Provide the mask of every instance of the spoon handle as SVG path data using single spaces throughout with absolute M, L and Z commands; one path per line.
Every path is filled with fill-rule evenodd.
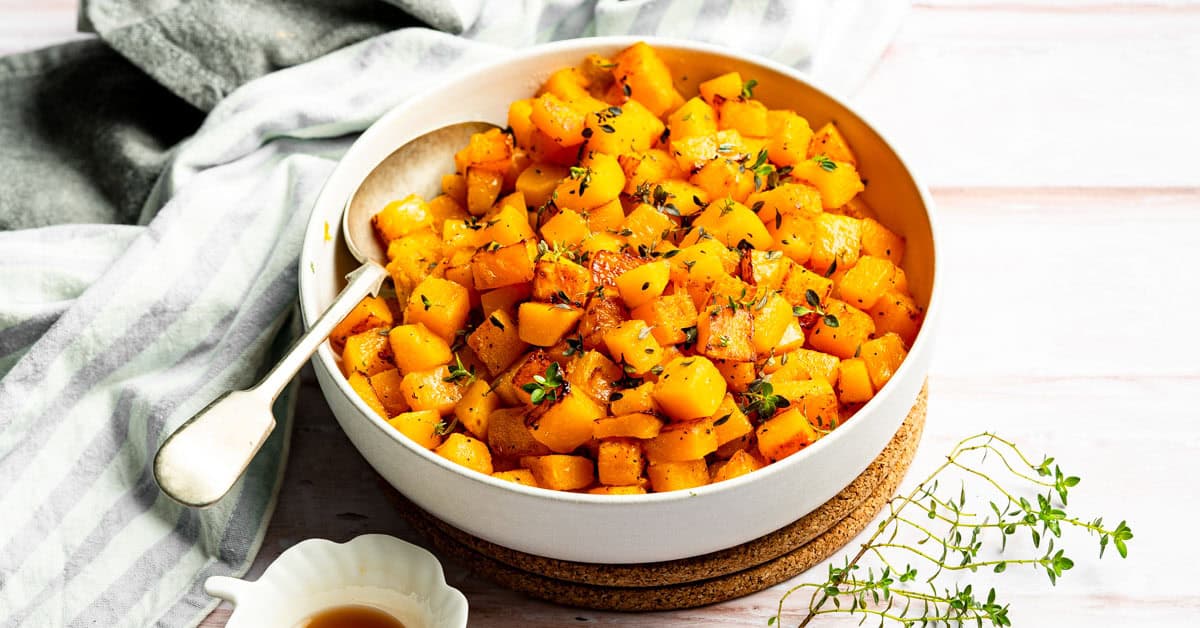
M 309 330 L 298 339 L 273 369 L 249 391 L 267 395 L 270 402 L 274 401 L 285 387 L 337 325 L 366 295 L 377 293 L 382 283 L 388 276 L 384 266 L 369 260 L 361 266 L 347 275 L 348 284 L 335 298 L 333 302 L 312 325 Z
M 369 261 L 347 276 L 348 284 L 306 333 L 298 339 L 276 366 L 254 388 L 224 394 L 186 422 L 167 438 L 158 450 L 154 463 L 155 478 L 162 491 L 173 499 L 187 506 L 204 507 L 213 504 L 228 492 L 240 477 L 276 425 L 271 406 L 282 390 L 334 328 L 365 296 L 378 290 L 387 273 L 380 264 Z

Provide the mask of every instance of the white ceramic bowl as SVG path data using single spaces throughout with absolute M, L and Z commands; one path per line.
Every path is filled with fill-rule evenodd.
M 235 609 L 228 622 L 228 628 L 292 627 L 321 611 L 344 606 L 368 606 L 390 614 L 409 628 L 463 628 L 467 625 L 468 605 L 464 594 L 446 584 L 441 565 L 431 553 L 419 547 L 387 535 L 371 534 L 341 544 L 322 539 L 308 539 L 284 551 L 255 582 L 221 576 L 210 577 L 205 583 L 206 593 L 233 602 Z
M 685 97 L 695 94 L 701 81 L 732 70 L 757 80 L 756 96 L 773 108 L 794 108 L 815 126 L 834 119 L 857 153 L 867 185 L 865 196 L 886 225 L 907 237 L 906 272 L 915 299 L 927 308 L 925 324 L 904 363 L 888 384 L 850 421 L 805 450 L 755 473 L 694 490 L 631 496 L 606 496 L 548 491 L 501 481 L 461 467 L 417 446 L 376 416 L 350 389 L 328 344 L 322 345 L 313 360 L 321 388 L 345 433 L 375 469 L 417 505 L 461 530 L 512 549 L 553 558 L 596 563 L 652 562 L 699 555 L 746 542 L 790 523 L 835 495 L 863 470 L 893 436 L 917 397 L 930 364 L 932 333 L 937 327 L 934 232 L 927 193 L 885 139 L 847 105 L 817 88 L 792 69 L 764 60 L 701 44 L 669 40 L 644 39 L 668 62 Z M 612 54 L 640 39 L 623 37 L 572 40 L 530 48 L 437 84 L 383 116 L 354 143 L 327 181 L 310 217 L 300 262 L 300 301 L 305 321 L 313 322 L 344 284 L 343 275 L 354 267 L 338 236 L 327 242 L 324 225 L 336 226 L 346 200 L 373 166 L 408 140 L 446 124 L 478 119 L 504 126 L 509 102 L 530 96 L 553 70 L 580 62 L 588 53 Z M 444 173 L 454 168 L 447 160 Z

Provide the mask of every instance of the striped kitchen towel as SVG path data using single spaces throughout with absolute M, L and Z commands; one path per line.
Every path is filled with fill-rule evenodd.
M 207 575 L 240 575 L 252 562 L 270 517 L 286 457 L 291 395 L 285 393 L 276 408 L 280 426 L 232 493 L 211 510 L 182 508 L 158 493 L 150 471 L 153 454 L 167 434 L 222 391 L 251 384 L 296 336 L 294 308 L 301 234 L 313 200 L 336 160 L 360 130 L 395 105 L 453 71 L 496 58 L 508 47 L 591 34 L 650 34 L 696 38 L 746 49 L 812 71 L 844 92 L 861 81 L 897 27 L 905 2 L 745 1 L 487 0 L 394 0 L 429 23 L 460 34 L 415 28 L 383 34 L 309 62 L 247 82 L 214 107 L 197 133 L 178 146 L 145 206 L 141 225 L 73 224 L 0 233 L 0 627 L 195 625 L 216 605 L 199 587 Z M 19 79 L 0 63 L 0 81 Z

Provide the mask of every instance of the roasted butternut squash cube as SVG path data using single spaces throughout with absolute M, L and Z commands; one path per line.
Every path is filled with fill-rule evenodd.
M 689 334 L 683 330 L 696 326 L 698 317 L 696 308 L 690 296 L 685 292 L 677 292 L 672 294 L 660 296 L 639 306 L 631 312 L 631 316 L 645 322 L 651 329 L 653 335 L 660 345 L 667 346 L 686 342 Z
M 566 378 L 573 390 L 579 390 L 601 404 L 608 403 L 613 390 L 614 382 L 620 379 L 623 375 L 622 368 L 600 352 L 589 350 L 568 362 Z
M 496 201 L 503 187 L 504 173 L 474 165 L 467 168 L 465 175 L 467 190 L 466 207 L 471 214 L 480 216 L 486 213 Z
M 540 487 L 555 490 L 572 490 L 584 488 L 592 484 L 595 480 L 595 467 L 592 461 L 586 457 L 566 455 L 551 455 L 522 458 L 522 466 L 529 469 Z
M 415 323 L 394 327 L 388 334 L 393 360 L 401 372 L 405 374 L 416 371 L 423 371 L 447 364 L 453 359 L 449 345 L 442 337 L 430 330 L 423 323 Z
M 617 298 L 600 298 L 594 297 L 589 299 L 584 311 L 584 315 L 579 324 L 579 333 L 583 339 L 584 346 L 589 349 L 593 349 L 604 346 L 604 336 L 610 331 L 628 319 L 628 312 Z
M 757 430 L 757 444 L 760 454 L 769 461 L 775 462 L 793 454 L 817 440 L 818 434 L 801 411 L 797 408 L 789 408 L 761 424 Z
M 476 133 L 471 136 L 466 147 L 455 154 L 456 167 L 459 172 L 464 172 L 471 164 L 492 163 L 511 159 L 513 151 L 513 138 L 499 129 L 491 129 L 482 133 Z
M 613 106 L 593 111 L 587 115 L 585 123 L 588 140 L 588 149 L 612 155 L 643 152 L 652 148 L 665 129 L 664 123 L 637 100 L 630 100 L 619 106 Z
M 714 106 L 725 100 L 735 100 L 740 98 L 745 83 L 739 72 L 730 72 L 703 82 L 699 85 L 699 91 L 703 99 Z
M 617 198 L 625 186 L 625 175 L 615 157 L 602 153 L 594 153 L 585 165 L 571 167 L 568 176 L 560 182 L 555 191 L 553 197 L 558 207 L 580 211 L 592 209 Z
M 531 145 L 531 133 L 534 128 L 531 118 L 533 98 L 514 100 L 509 106 L 507 117 L 508 126 L 512 131 L 513 138 L 516 146 L 528 149 Z
M 874 395 L 874 391 L 865 361 L 860 358 L 853 358 L 848 360 L 841 360 L 838 369 L 839 374 L 838 383 L 838 397 L 840 401 L 852 403 L 869 401 Z
M 436 454 L 470 469 L 489 475 L 493 474 L 493 465 L 490 451 L 485 443 L 470 436 L 459 433 L 452 433 L 438 446 L 433 450 Z
M 847 141 L 833 122 L 826 122 L 812 137 L 808 152 L 809 158 L 824 155 L 836 161 L 845 162 L 857 168 L 858 162 Z
M 701 356 L 676 357 L 665 365 L 655 385 L 654 392 L 654 400 L 670 418 L 676 421 L 683 421 L 711 416 L 719 405 L 726 392 L 726 384 L 721 374 L 709 359 Z
M 862 220 L 861 237 L 861 244 L 863 252 L 874 257 L 882 257 L 887 259 L 898 266 L 902 261 L 905 249 L 905 243 L 904 239 L 887 228 L 877 221 L 871 218 L 866 218 Z
M 888 291 L 876 303 L 870 312 L 877 334 L 895 333 L 899 335 L 907 345 L 911 346 L 916 337 L 920 327 L 922 315 L 921 311 L 911 296 L 893 291 Z
M 490 415 L 500 407 L 500 396 L 494 392 L 486 380 L 478 378 L 468 384 L 462 397 L 456 405 L 454 411 L 456 417 L 472 435 L 481 440 L 487 440 Z
M 330 340 L 335 351 L 341 351 L 345 344 L 346 339 L 351 335 L 360 333 L 373 329 L 391 327 L 393 323 L 393 315 L 384 298 L 373 296 L 367 296 L 357 304 L 343 320 L 339 322 L 330 335 Z
M 693 97 L 672 113 L 668 118 L 668 126 L 671 138 L 681 138 L 712 135 L 717 132 L 717 115 L 715 109 L 708 103 L 698 97 Z
M 837 327 L 828 326 L 823 318 L 819 320 L 808 336 L 808 343 L 815 349 L 846 359 L 851 358 L 875 331 L 874 323 L 869 315 L 839 300 L 829 299 L 825 308 L 827 313 L 835 317 L 839 323 Z
M 616 279 L 616 286 L 622 299 L 627 307 L 631 309 L 637 308 L 658 297 L 662 294 L 670 278 L 670 265 L 666 260 L 660 260 L 646 263 L 625 272 Z
M 887 259 L 867 255 L 860 257 L 857 263 L 847 271 L 838 284 L 839 293 L 842 299 L 860 309 L 869 310 L 887 292 L 894 290 L 900 277 L 897 267 Z
M 752 194 L 747 198 L 746 202 L 770 231 L 774 227 L 777 231 L 781 226 L 783 218 L 794 216 L 812 219 L 823 212 L 820 194 L 816 188 L 803 183 L 785 182 L 774 188 Z
M 579 305 L 584 303 L 592 289 L 592 273 L 586 268 L 568 259 L 561 257 L 544 257 L 536 262 L 534 270 L 533 288 L 532 297 L 540 301 L 549 301 Z
M 662 360 L 663 350 L 652 334 L 650 329 L 642 320 L 633 319 L 622 323 L 604 334 L 604 342 L 609 353 L 615 361 L 622 364 L 633 374 L 643 374 Z
M 745 392 L 748 388 L 749 384 L 757 378 L 754 362 L 727 360 L 714 360 L 714 364 L 725 380 L 728 390 L 736 392 Z
M 682 171 L 670 153 L 660 149 L 648 149 L 643 151 L 620 154 L 617 159 L 626 176 L 625 193 L 631 195 L 639 195 L 639 188 L 652 192 L 655 185 L 665 180 L 672 179 L 679 179 L 684 176 Z M 653 200 L 653 193 L 642 199 L 644 203 Z
M 888 333 L 880 337 L 863 343 L 861 353 L 861 357 L 870 376 L 871 383 L 876 390 L 880 389 L 887 383 L 903 361 L 907 354 L 904 342 L 898 334 Z
M 536 479 L 530 470 L 526 469 L 513 469 L 513 470 L 493 472 L 492 476 L 494 478 L 527 486 L 534 487 L 538 486 Z
M 391 242 L 386 250 L 389 261 L 386 268 L 399 294 L 406 294 L 432 272 L 442 260 L 442 244 L 439 237 L 432 230 L 426 228 L 411 233 Z
M 635 438 L 644 440 L 653 438 L 661 432 L 664 422 L 659 418 L 650 414 L 638 412 L 597 419 L 595 423 L 595 437 L 601 439 L 622 437 Z
M 523 195 L 518 192 L 507 197 L 504 205 L 491 215 L 480 232 L 478 241 L 482 243 L 496 243 L 502 246 L 506 246 L 534 238 L 535 234 L 529 223 L 528 216 L 524 201 Z
M 564 100 L 575 101 L 592 98 L 587 90 L 587 79 L 580 69 L 575 67 L 567 67 L 554 71 L 547 79 L 537 94 L 551 93 Z
M 468 290 L 456 282 L 435 277 L 427 277 L 415 287 L 406 304 L 405 319 L 408 324 L 420 323 L 443 339 L 449 341 L 466 325 L 471 305 Z
M 711 198 L 718 199 L 727 197 L 739 202 L 745 201 L 754 190 L 754 173 L 746 169 L 741 162 L 723 157 L 707 161 L 690 177 L 689 181 L 705 191 Z
M 757 301 L 750 310 L 753 316 L 753 344 L 756 354 L 769 354 L 778 345 L 788 327 L 794 320 L 792 305 L 778 293 L 770 292 Z
M 409 409 L 400 388 L 402 380 L 402 375 L 398 369 L 387 369 L 369 377 L 371 387 L 382 404 L 387 416 L 394 416 Z
M 705 208 L 710 200 L 708 193 L 701 188 L 683 180 L 677 179 L 671 179 L 656 184 L 651 197 L 661 188 L 666 198 L 663 210 L 673 215 L 677 210 L 680 217 L 692 216 Z
M 400 432 L 411 439 L 418 445 L 428 449 L 432 449 L 438 446 L 442 440 L 440 432 L 445 426 L 438 412 L 434 410 L 417 410 L 415 411 L 402 413 L 387 421 Z
M 653 462 L 672 462 L 702 459 L 717 449 L 719 443 L 711 417 L 695 420 L 672 423 L 663 427 L 658 435 L 644 442 L 643 446 L 647 459 Z
M 754 333 L 753 317 L 746 307 L 731 308 L 726 305 L 716 305 L 708 308 L 698 316 L 696 350 L 713 359 L 747 362 L 755 360 L 756 352 L 753 341 Z
M 768 135 L 768 111 L 765 105 L 758 101 L 750 99 L 739 99 L 724 100 L 717 108 L 719 116 L 719 126 L 723 129 L 735 129 L 745 136 L 764 137 Z
M 609 411 L 612 415 L 616 416 L 634 413 L 652 413 L 658 410 L 653 398 L 653 382 L 645 382 L 635 387 L 613 391 L 609 397 L 610 405 Z
M 755 286 L 758 294 L 764 294 L 769 291 L 779 291 L 793 263 L 779 251 L 771 251 L 751 250 L 744 253 L 739 266 L 739 272 L 743 280 Z
M 487 290 L 533 280 L 533 266 L 527 242 L 520 242 L 506 246 L 482 248 L 473 255 L 471 265 L 474 286 L 478 290 Z
M 776 222 L 778 226 L 774 233 L 775 243 L 774 247 L 783 253 L 788 259 L 797 264 L 805 264 L 810 261 L 814 249 L 817 236 L 815 220 L 802 216 L 786 216 Z
M 467 343 L 494 376 L 503 371 L 525 352 L 527 344 L 520 339 L 518 324 L 511 314 L 502 309 L 493 312 L 468 336 Z
M 683 98 L 675 88 L 670 72 L 666 65 L 652 48 L 643 42 L 639 42 L 617 54 L 613 59 L 618 65 L 612 70 L 617 84 L 628 86 L 629 96 L 644 105 L 655 117 L 660 117 L 683 104 Z
M 773 384 L 775 394 L 782 396 L 803 413 L 811 425 L 825 429 L 831 429 L 836 426 L 839 419 L 838 410 L 838 399 L 831 383 L 821 378 L 808 380 L 780 382 Z
M 707 466 L 704 459 L 678 462 L 670 462 L 650 463 L 647 468 L 647 474 L 654 492 L 663 492 L 677 490 L 685 490 L 705 485 L 710 481 Z
M 378 213 L 372 217 L 372 224 L 381 241 L 386 244 L 417 230 L 431 227 L 433 215 L 428 204 L 420 197 L 414 194 L 408 196 L 403 199 L 390 202 Z
M 736 439 L 740 438 L 753 431 L 753 427 L 746 415 L 737 404 L 732 395 L 727 394 L 712 416 L 712 423 L 718 446 L 723 445 Z
M 562 303 L 555 304 L 535 302 L 526 302 L 519 305 L 518 316 L 519 337 L 522 341 L 535 346 L 550 347 L 561 341 L 566 334 L 572 330 L 582 316 L 583 309 Z
M 604 416 L 604 409 L 596 402 L 582 392 L 572 390 L 563 396 L 532 423 L 531 430 L 533 437 L 556 453 L 568 453 L 592 439 L 595 420 Z
M 642 246 L 651 248 L 661 239 L 664 232 L 674 228 L 675 224 L 669 217 L 648 204 L 639 204 L 626 217 L 622 222 L 622 228 L 618 233 L 631 248 L 636 249 Z
M 550 243 L 576 246 L 581 246 L 591 234 L 586 220 L 577 212 L 570 210 L 562 210 L 550 219 L 541 227 L 541 234 L 543 239 Z
M 767 113 L 768 137 L 767 147 L 770 160 L 780 166 L 793 165 L 808 158 L 808 150 L 813 134 L 811 127 L 806 119 L 791 111 L 771 111 Z
M 573 106 L 565 100 L 550 92 L 544 92 L 533 101 L 530 116 L 531 121 L 537 128 L 550 137 L 561 146 L 577 146 L 585 140 L 584 134 L 586 110 Z
M 428 370 L 410 372 L 404 375 L 401 384 L 401 390 L 407 403 L 414 411 L 423 410 L 433 410 L 442 415 L 447 415 L 453 412 L 455 406 L 462 397 L 462 390 L 455 384 L 448 381 L 449 371 L 444 365 Z
M 456 202 L 465 207 L 467 202 L 468 189 L 465 174 L 456 174 L 442 175 L 441 184 L 443 193 L 456 201 Z
M 701 239 L 695 243 L 682 247 L 679 253 L 668 260 L 672 265 L 673 280 L 681 284 L 688 280 L 701 285 L 710 284 L 729 273 L 725 261 L 736 258 L 736 254 L 732 252 L 719 241 L 712 239 Z M 698 308 L 704 303 L 696 302 Z
M 349 374 L 348 379 L 348 383 L 358 396 L 374 411 L 382 418 L 386 420 L 389 415 L 381 400 L 373 388 L 367 376 L 360 372 L 354 371 Z
M 494 289 L 480 294 L 480 305 L 481 311 L 485 316 L 500 308 L 508 311 L 511 315 L 515 315 L 519 304 L 529 299 L 532 293 L 532 285 L 528 283 L 520 283 Z
M 781 359 L 776 369 L 771 372 L 771 380 L 775 382 L 791 380 L 803 380 L 820 378 L 833 383 L 837 383 L 839 377 L 838 358 L 829 354 L 808 349 L 797 349 L 785 354 L 786 359 Z
M 819 272 L 824 272 L 836 261 L 839 269 L 849 269 L 858 262 L 861 251 L 861 221 L 854 218 L 832 214 L 822 214 L 815 219 L 816 236 L 812 253 L 808 266 Z
M 693 231 L 688 235 L 696 234 L 698 238 L 701 228 L 726 246 L 732 248 L 739 247 L 744 242 L 757 249 L 764 250 L 771 247 L 773 240 L 762 221 L 746 206 L 730 198 L 725 198 L 709 205 L 693 222 Z M 690 244 L 686 238 L 682 244 Z
M 763 467 L 764 463 L 746 450 L 738 450 L 726 461 L 715 463 L 710 469 L 713 483 L 727 480 L 747 474 Z
M 823 303 L 828 299 L 833 287 L 833 281 L 798 265 L 793 265 L 785 278 L 781 293 L 787 301 L 793 305 L 809 307 L 807 294 L 810 290 L 817 295 L 819 301 Z
M 823 207 L 828 210 L 843 206 L 864 189 L 864 185 L 855 167 L 847 162 L 839 162 L 822 155 L 811 159 L 807 159 L 793 164 L 791 175 L 794 179 L 807 182 L 817 188 L 821 195 Z
M 635 441 L 626 439 L 614 439 L 601 442 L 596 455 L 598 476 L 601 484 L 618 486 L 633 485 L 637 484 L 644 479 L 643 472 L 645 464 L 641 444 Z
M 346 340 L 342 354 L 343 368 L 347 373 L 359 372 L 368 377 L 383 371 L 393 368 L 392 355 L 388 341 L 388 330 L 381 328 L 369 330 L 350 336 Z
M 502 408 L 494 411 L 489 415 L 487 441 L 494 457 L 505 458 L 517 458 L 525 456 L 538 456 L 550 453 L 549 449 L 534 438 L 526 422 L 527 409 L 523 408 Z
M 534 163 L 521 172 L 515 183 L 516 190 L 522 193 L 529 206 L 535 208 L 543 206 L 550 201 L 556 187 L 569 173 L 568 168 L 552 164 Z

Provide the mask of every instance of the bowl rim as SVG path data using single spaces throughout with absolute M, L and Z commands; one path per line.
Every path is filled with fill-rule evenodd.
M 859 119 L 892 153 L 914 184 L 929 225 L 933 264 L 932 277 L 924 321 L 910 349 L 909 354 L 931 350 L 941 309 L 938 266 L 939 248 L 939 222 L 928 189 L 912 169 L 900 150 L 868 119 L 833 91 L 818 84 L 804 73 L 776 61 L 750 53 L 690 40 L 650 36 L 622 35 L 570 39 L 536 45 L 506 53 L 501 57 L 451 73 L 431 85 L 426 94 L 435 93 L 446 85 L 467 82 L 486 75 L 498 67 L 528 58 L 563 53 L 578 53 L 601 47 L 626 47 L 642 41 L 651 46 L 722 56 L 761 66 L 803 84 L 834 102 L 838 107 Z M 854 423 L 831 432 L 803 450 L 755 471 L 729 480 L 685 490 L 627 495 L 603 495 L 552 490 L 501 480 L 452 462 L 412 442 L 379 417 L 350 387 L 346 378 L 334 376 L 338 389 L 377 430 L 426 461 L 474 482 L 536 499 L 547 499 L 578 504 L 584 507 L 653 504 L 691 499 L 738 489 L 744 484 L 779 473 L 785 473 L 791 467 L 831 446 L 839 439 L 852 437 Z M 371 142 L 374 134 L 401 116 L 425 95 L 411 98 L 391 108 L 366 128 L 343 155 L 328 177 L 310 211 L 298 265 L 300 310 L 306 330 L 320 313 L 315 304 L 315 274 L 304 272 L 322 238 L 312 237 L 319 228 L 316 209 L 324 195 L 328 182 L 360 144 Z M 856 413 L 869 417 L 898 387 L 886 385 Z M 322 342 L 312 359 L 322 361 L 331 374 L 341 374 L 328 343 Z M 913 360 L 904 360 L 892 378 L 901 379 L 915 367 Z

